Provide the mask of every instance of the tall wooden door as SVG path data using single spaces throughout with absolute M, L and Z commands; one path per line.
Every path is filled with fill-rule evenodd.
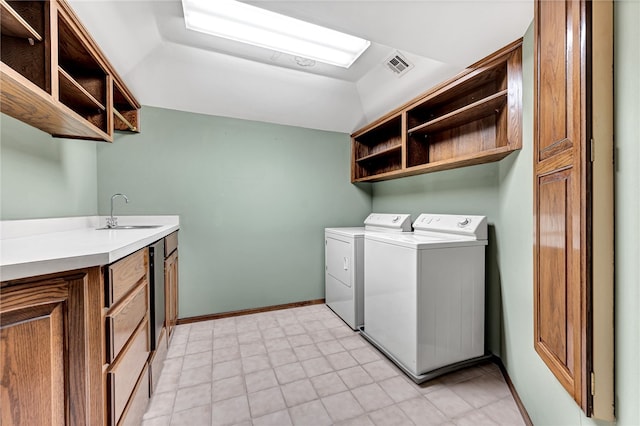
M 540 0 L 535 2 L 534 209 L 534 327 L 535 349 L 550 369 L 587 415 L 610 421 L 614 421 L 614 262 L 613 239 L 614 231 L 613 92 L 613 3 L 609 0 L 562 0 L 552 1 Z
M 565 388 L 589 416 L 591 411 L 590 372 L 591 334 L 590 301 L 591 287 L 589 262 L 590 246 L 591 180 L 589 131 L 588 46 L 590 3 L 583 0 L 543 1 L 535 2 L 534 209 L 534 343 L 536 351 Z

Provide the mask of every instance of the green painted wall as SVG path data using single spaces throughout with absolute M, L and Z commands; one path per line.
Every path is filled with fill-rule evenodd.
M 9 116 L 2 114 L 0 120 L 0 220 L 57 217 L 95 215 L 97 211 L 97 201 L 96 142 L 54 138 Z
M 354 186 L 349 183 L 350 141 L 348 135 L 307 129 L 144 107 L 142 111 L 142 133 L 135 135 L 119 135 L 113 144 L 98 145 L 98 205 L 101 214 L 108 214 L 110 196 L 118 191 L 124 193 L 131 199 L 129 204 L 117 201 L 116 214 L 179 214 L 181 219 L 180 244 L 180 317 L 186 317 L 314 299 L 324 298 L 323 227 L 359 225 L 372 209 L 368 185 Z

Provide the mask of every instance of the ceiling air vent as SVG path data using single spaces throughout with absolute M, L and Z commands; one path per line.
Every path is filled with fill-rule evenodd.
M 385 61 L 386 66 L 399 77 L 405 75 L 412 67 L 413 69 L 413 64 L 403 55 L 398 51 L 397 51 Z

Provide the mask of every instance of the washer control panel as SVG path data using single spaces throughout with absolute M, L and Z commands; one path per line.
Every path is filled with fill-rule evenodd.
M 430 214 L 422 213 L 412 225 L 416 233 L 425 232 L 438 232 L 455 234 L 472 236 L 479 240 L 487 239 L 487 224 L 485 216 L 469 215 L 458 215 Z
M 365 228 L 366 230 L 387 232 L 411 232 L 411 214 L 396 214 L 376 213 L 372 213 L 364 220 Z
M 458 221 L 458 226 L 461 228 L 467 227 L 471 222 L 471 219 L 466 217 L 459 222 Z

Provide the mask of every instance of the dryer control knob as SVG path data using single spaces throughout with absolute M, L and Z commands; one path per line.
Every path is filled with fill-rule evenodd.
M 469 224 L 470 223 L 470 219 L 468 218 L 466 218 L 462 221 L 458 222 L 458 226 L 461 227 L 463 227 Z
M 400 217 L 396 215 L 396 217 L 395 215 L 392 219 L 392 222 L 395 223 L 400 219 Z

